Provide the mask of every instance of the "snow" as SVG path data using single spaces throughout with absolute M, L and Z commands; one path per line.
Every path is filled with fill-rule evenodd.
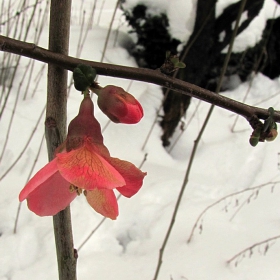
M 253 255 L 249 257 L 249 252 L 239 258 L 237 268 L 234 262 L 227 264 L 228 260 L 243 249 L 268 238 L 279 235 L 280 198 L 279 157 L 279 138 L 270 143 L 260 143 L 255 149 L 248 144 L 251 130 L 246 120 L 239 118 L 232 132 L 236 115 L 216 107 L 199 145 L 175 223 L 163 257 L 163 262 L 158 279 L 189 280 L 249 280 L 280 280 L 280 241 L 269 242 L 269 249 L 264 256 L 266 243 L 253 249 Z M 193 99 L 184 122 L 190 124 L 170 153 L 163 148 L 160 141 L 161 129 L 156 125 L 143 151 L 142 146 L 154 120 L 156 111 L 162 100 L 161 87 L 140 82 L 99 76 L 98 81 L 101 85 L 114 84 L 130 91 L 143 105 L 145 116 L 138 125 L 109 124 L 103 133 L 106 144 L 112 155 L 139 165 L 147 154 L 142 170 L 148 173 L 141 191 L 131 199 L 119 198 L 120 215 L 116 221 L 106 220 L 78 252 L 78 279 L 134 280 L 153 279 L 161 246 L 167 230 L 184 177 L 194 141 L 207 113 L 209 105 Z M 39 124 L 29 145 L 16 165 L 0 182 L 1 193 L 0 200 L 0 280 L 58 279 L 57 266 L 51 217 L 39 217 L 28 210 L 25 201 L 22 205 L 16 234 L 13 233 L 18 203 L 18 195 L 28 179 L 31 167 L 34 162 L 44 130 L 44 119 Z M 25 79 L 21 90 L 19 85 L 29 59 L 22 59 L 13 89 L 0 123 L 0 133 L 1 152 L 7 135 L 8 127 L 17 93 L 19 98 L 6 149 L 0 167 L 0 178 L 16 159 L 26 144 L 44 107 L 46 98 L 46 69 L 33 98 L 32 93 L 36 80 L 32 77 L 27 99 L 23 100 L 24 89 L 29 80 Z M 251 83 L 247 82 L 222 94 L 241 101 L 250 87 L 247 103 L 255 106 L 279 108 L 279 95 L 280 79 L 271 80 L 259 73 Z M 101 12 L 102 1 L 97 1 L 96 14 L 105 13 L 106 17 L 101 16 L 102 21 L 90 30 L 80 57 L 98 61 L 101 57 L 108 26 L 115 6 L 115 1 L 105 1 Z M 83 197 L 78 197 L 71 205 L 75 249 L 79 247 L 103 218 L 94 212 Z M 136 66 L 135 62 L 121 45 L 128 27 L 122 25 L 119 11 L 113 25 L 123 31 L 121 40 L 115 33 L 111 35 L 104 61 L 129 66 Z M 170 1 L 157 1 L 158 8 L 165 9 L 175 22 L 170 27 L 176 29 L 181 19 L 175 15 L 181 4 L 194 10 L 188 14 L 194 14 L 195 1 L 178 1 L 172 6 Z M 71 30 L 70 53 L 75 56 L 80 31 L 79 16 L 81 3 L 73 0 L 74 15 Z M 258 194 L 253 189 L 225 199 L 208 209 L 199 221 L 190 243 L 186 243 L 198 216 L 210 205 L 230 194 L 263 184 Z M 72 88 L 68 102 L 68 123 L 77 113 L 82 96 Z M 32 175 L 47 163 L 47 152 L 44 144 Z M 109 121 L 95 106 L 96 116 L 104 128 Z M 252 37 L 257 38 L 257 32 L 263 28 L 263 18 L 252 31 Z M 45 27 L 39 45 L 46 46 L 48 35 Z M 185 28 L 191 31 L 190 19 L 184 18 Z M 35 65 L 35 77 L 43 65 L 38 61 Z M 173 138 L 172 143 L 182 131 L 178 128 Z M 82 1 L 83 5 L 92 5 L 91 1 Z M 269 16 L 270 12 L 264 11 L 263 15 Z M 234 1 L 219 0 L 224 3 Z
M 176 1 L 167 1 L 169 2 L 169 6 L 167 11 L 167 15 L 169 19 L 171 19 L 169 23 L 170 25 L 169 31 L 173 36 L 175 38 L 181 41 L 182 42 L 187 42 L 187 41 L 191 35 L 195 23 L 195 19 L 196 1 L 195 1 L 174 0 Z M 179 17 L 182 20 L 178 20 Z

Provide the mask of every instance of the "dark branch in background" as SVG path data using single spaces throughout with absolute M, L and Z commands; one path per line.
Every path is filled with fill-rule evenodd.
M 216 38 L 217 45 L 215 47 L 218 52 L 220 52 L 229 44 L 232 33 L 232 23 L 235 22 L 238 9 L 240 5 L 240 1 L 233 4 L 224 9 L 223 13 L 218 17 L 215 23 L 215 35 L 218 36 L 223 32 L 225 32 L 225 36 L 221 42 L 219 42 L 219 38 Z M 242 22 L 238 29 L 237 34 L 239 34 L 246 29 L 254 18 L 258 15 L 264 4 L 264 0 L 247 0 L 245 8 L 244 7 L 244 12 L 247 12 L 247 19 Z
M 280 73 L 280 31 L 279 33 L 280 27 L 280 17 L 276 18 L 278 19 L 272 19 L 267 21 L 267 25 L 264 34 L 267 38 L 267 44 L 265 49 L 266 59 L 266 63 L 262 69 L 262 73 L 272 79 L 279 77 Z M 279 5 L 280 4 L 280 0 L 278 0 Z M 279 50 L 277 51 L 274 50 Z
M 12 39 L 4 36 L 0 36 L 0 50 L 31 58 L 47 63 L 57 65 L 71 71 L 79 64 L 86 64 L 94 67 L 99 75 L 136 80 L 156 84 L 173 90 L 182 94 L 188 95 L 225 109 L 242 116 L 252 123 L 252 119 L 267 119 L 269 116 L 268 110 L 248 105 L 242 103 L 199 87 L 190 83 L 164 75 L 160 71 L 147 69 L 122 66 L 79 59 L 50 51 L 32 44 Z M 275 122 L 280 122 L 280 112 L 276 110 L 274 117 Z
M 280 74 L 280 45 L 279 41 L 280 37 L 279 28 L 280 18 L 267 20 L 267 21 L 262 34 L 262 39 L 252 47 L 249 47 L 245 50 L 241 52 L 237 52 L 233 54 L 226 74 L 228 77 L 232 75 L 239 77 L 242 82 L 246 81 L 252 72 L 260 72 L 272 79 L 277 78 Z M 217 42 L 217 51 L 221 51 L 228 43 L 228 37 L 230 36 L 231 28 L 229 20 L 231 17 L 233 22 L 234 20 L 232 16 L 237 8 L 236 3 L 226 8 L 221 16 L 217 19 L 216 26 L 216 34 L 220 34 L 224 31 L 225 36 L 222 42 Z M 247 3 L 247 11 L 248 17 L 242 24 L 238 32 L 242 32 L 259 13 L 263 7 L 264 1 L 262 0 L 252 1 L 252 0 Z M 222 65 L 225 55 L 221 54 L 216 57 L 215 65 L 212 64 L 211 70 L 206 76 L 210 83 L 208 89 L 212 88 L 211 82 L 213 83 L 221 65 Z M 275 15 L 271 14 L 271 18 Z
M 143 4 L 139 4 L 131 10 L 126 10 L 121 4 L 121 8 L 123 11 L 126 19 L 131 29 L 130 33 L 136 34 L 137 40 L 134 46 L 132 43 L 127 46 L 129 52 L 135 59 L 139 67 L 154 69 L 156 69 L 160 67 L 165 59 L 166 51 L 170 51 L 172 54 L 176 54 L 178 45 L 181 43 L 179 40 L 172 38 L 168 31 L 169 23 L 167 15 L 163 13 L 153 15 L 149 13 L 147 7 Z
M 213 44 L 215 43 L 213 39 L 213 28 L 215 20 L 215 8 L 216 0 L 198 0 L 197 3 L 195 24 L 193 32 L 181 53 L 182 61 L 186 64 L 186 68 L 179 70 L 178 73 L 177 78 L 202 87 L 205 88 L 204 77 L 209 70 L 211 61 Z M 171 90 L 163 104 L 164 111 L 164 115 L 160 123 L 163 130 L 162 141 L 164 146 L 169 146 L 171 138 L 178 124 L 186 112 L 191 102 L 191 97 L 189 96 L 181 95 Z
M 193 32 L 180 54 L 181 60 L 188 66 L 178 72 L 177 78 L 202 87 L 211 91 L 215 91 L 220 76 L 224 61 L 226 55 L 221 51 L 229 44 L 241 1 L 231 4 L 217 17 L 215 13 L 215 8 L 217 0 L 197 0 L 195 22 Z M 135 58 L 139 66 L 153 69 L 158 68 L 162 65 L 162 59 L 165 55 L 166 50 L 176 53 L 177 47 L 180 42 L 176 41 L 169 32 L 169 18 L 164 14 L 149 15 L 149 3 L 136 5 L 128 8 L 124 5 L 123 7 L 126 18 L 131 30 L 137 36 L 137 43 L 133 46 L 129 46 L 128 50 Z M 276 19 L 267 20 L 267 24 L 264 29 L 262 39 L 256 45 L 238 53 L 232 55 L 227 68 L 221 91 L 234 88 L 240 83 L 245 81 L 250 77 L 252 73 L 260 72 L 272 79 L 279 76 L 280 72 L 280 39 L 279 26 Z M 168 146 L 171 138 L 177 126 L 185 115 L 191 101 L 191 96 L 181 95 L 172 90 L 167 96 L 164 90 L 163 109 L 164 113 L 160 121 L 160 124 L 163 130 L 162 141 L 164 146 Z M 242 33 L 245 29 L 250 28 L 250 24 L 260 12 L 264 4 L 264 0 L 247 0 L 244 12 L 247 16 L 242 22 L 238 29 L 237 34 Z M 275 17 L 272 13 L 270 17 Z M 276 27 L 271 28 L 272 24 Z M 280 4 L 280 0 L 276 1 Z

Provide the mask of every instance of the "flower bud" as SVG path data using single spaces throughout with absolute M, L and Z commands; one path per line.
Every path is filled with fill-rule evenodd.
M 98 98 L 97 103 L 102 112 L 107 115 L 110 120 L 116 123 L 134 124 L 139 122 L 143 116 L 143 111 L 142 107 L 138 101 L 130 94 L 120 87 L 109 85 L 105 87 L 98 90 Z
M 251 146 L 255 147 L 258 143 L 260 140 L 261 128 L 259 127 L 257 127 L 253 132 L 251 136 L 250 137 L 249 141 L 251 145 Z
M 267 141 L 272 141 L 277 137 L 278 133 L 276 129 L 271 129 L 269 133 L 265 139 Z
M 251 146 L 255 147 L 258 143 L 259 141 L 259 137 L 255 136 L 252 135 L 249 140 Z

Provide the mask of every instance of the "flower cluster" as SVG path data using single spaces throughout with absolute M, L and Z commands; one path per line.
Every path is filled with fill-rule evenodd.
M 117 190 L 126 197 L 130 197 L 137 193 L 141 187 L 146 173 L 144 173 L 131 163 L 111 156 L 107 148 L 104 144 L 100 126 L 93 113 L 94 109 L 92 100 L 87 93 L 81 103 L 79 113 L 69 124 L 67 139 L 57 149 L 54 159 L 37 172 L 22 190 L 19 196 L 20 201 L 27 200 L 29 209 L 38 215 L 43 216 L 55 215 L 60 211 L 66 208 L 76 197 L 82 193 L 84 194 L 88 202 L 94 210 L 106 217 L 114 219 L 118 216 L 118 206 L 115 194 L 113 189 Z M 143 117 L 143 109 L 137 100 L 131 95 L 117 87 L 111 86 L 106 86 L 104 90 L 100 90 L 98 97 L 98 103 L 102 111 L 113 121 L 127 123 L 136 123 Z

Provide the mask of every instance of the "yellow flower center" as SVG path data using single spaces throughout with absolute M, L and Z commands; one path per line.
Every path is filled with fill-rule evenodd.
M 70 193 L 76 192 L 77 194 L 78 195 L 79 195 L 84 191 L 80 188 L 79 188 L 76 186 L 72 184 L 69 186 L 69 189 Z

